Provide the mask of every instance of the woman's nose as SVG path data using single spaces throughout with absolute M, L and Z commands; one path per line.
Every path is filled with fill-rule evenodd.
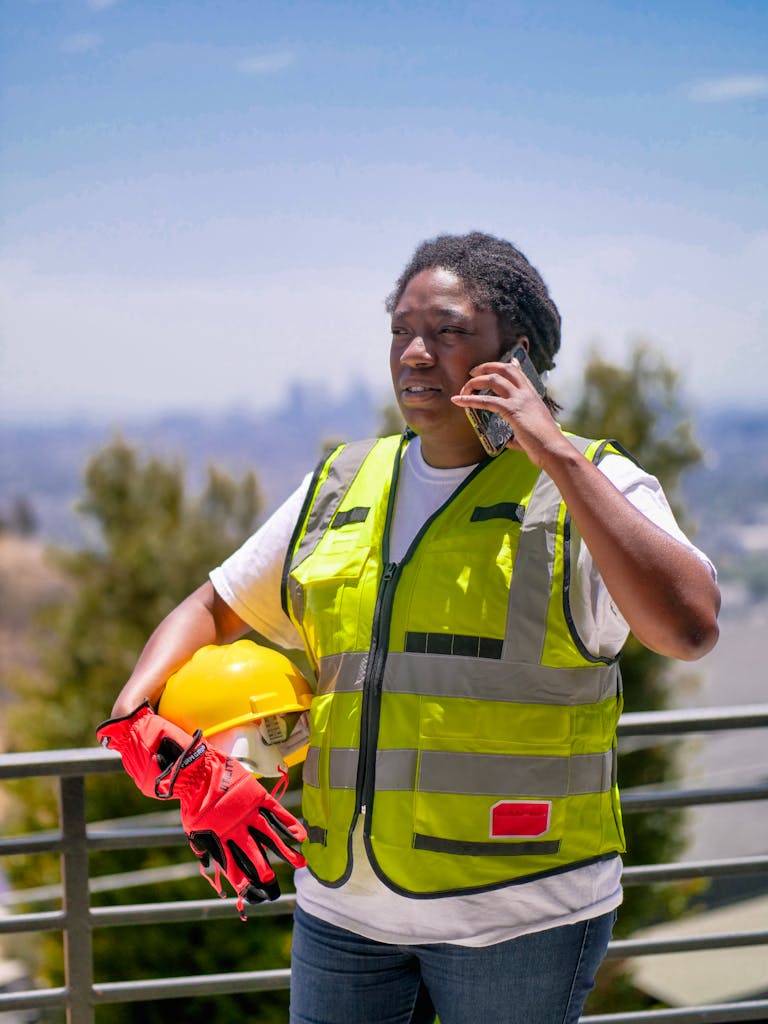
M 434 357 L 427 345 L 424 339 L 421 335 L 415 335 L 404 350 L 401 356 L 401 362 L 408 365 L 431 365 L 434 361 Z

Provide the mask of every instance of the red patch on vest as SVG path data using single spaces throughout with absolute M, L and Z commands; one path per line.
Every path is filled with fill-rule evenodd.
M 516 838 L 537 837 L 545 834 L 550 827 L 551 801 L 502 801 L 491 807 L 490 838 Z

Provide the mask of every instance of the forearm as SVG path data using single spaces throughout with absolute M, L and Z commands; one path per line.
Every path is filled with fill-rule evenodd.
M 694 660 L 706 654 L 714 645 L 718 636 L 719 591 L 706 565 L 688 548 L 670 536 L 633 506 L 602 472 L 563 438 L 564 444 L 555 444 L 543 457 L 543 465 L 560 490 L 575 526 L 587 547 L 614 602 L 639 640 L 658 653 L 684 660 Z
M 198 649 L 209 644 L 227 643 L 239 638 L 249 628 L 217 595 L 211 583 L 207 581 L 176 607 L 155 629 L 144 648 L 131 675 L 118 696 L 112 710 L 112 717 L 128 714 L 146 698 L 156 707 L 169 676 L 188 660 Z

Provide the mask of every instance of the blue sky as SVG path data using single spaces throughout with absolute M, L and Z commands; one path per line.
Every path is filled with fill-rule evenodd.
M 563 350 L 551 382 L 566 405 L 591 346 L 620 361 L 635 338 L 644 337 L 667 352 L 693 404 L 768 406 L 768 143 L 768 2 L 624 2 L 352 3 L 162 0 L 0 0 L 0 270 L 0 416 L 36 420 L 76 415 L 117 417 L 173 409 L 267 408 L 283 397 L 294 379 L 338 394 L 362 381 L 388 394 L 388 328 L 382 301 L 418 240 L 444 231 L 487 230 L 516 242 L 542 272 L 564 317 Z

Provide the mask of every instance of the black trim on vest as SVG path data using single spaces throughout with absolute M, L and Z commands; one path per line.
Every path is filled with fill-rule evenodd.
M 596 451 L 593 461 L 597 464 L 600 462 L 605 452 L 606 447 L 609 445 L 613 447 L 622 455 L 627 458 L 639 468 L 646 472 L 646 470 L 636 457 L 618 441 L 614 439 L 607 439 L 602 442 Z
M 599 657 L 592 654 L 586 647 L 578 632 L 573 618 L 570 601 L 571 567 L 571 514 L 566 510 L 563 532 L 563 604 L 564 616 L 571 636 L 580 654 L 587 660 L 593 663 L 610 665 L 616 663 L 619 659 L 620 654 L 613 657 Z M 621 454 L 642 469 L 639 462 L 618 442 L 612 439 L 603 441 L 595 451 L 591 460 L 596 466 L 601 461 L 609 445 L 616 448 Z
M 501 502 L 490 506 L 479 506 L 475 508 L 470 518 L 470 522 L 480 522 L 495 519 L 508 519 L 522 524 L 525 515 L 526 507 L 518 503 L 512 502 Z
M 612 657 L 602 657 L 593 655 L 587 648 L 577 630 L 570 603 L 571 567 L 571 520 L 570 513 L 566 512 L 563 530 L 563 612 L 571 636 L 581 656 L 591 663 L 611 665 L 618 661 L 619 655 Z
M 442 654 L 481 658 L 501 659 L 504 639 L 469 635 L 442 633 L 431 633 L 407 631 L 405 635 L 405 652 L 421 654 Z
M 556 855 L 560 849 L 560 840 L 531 840 L 514 842 L 496 841 L 462 841 L 414 833 L 412 845 L 414 849 L 440 853 L 474 856 L 493 856 Z
M 327 830 L 319 826 L 311 825 L 306 826 L 307 837 L 310 843 L 319 844 L 325 846 L 327 843 Z
M 348 524 L 360 523 L 365 522 L 371 507 L 355 507 L 344 511 L 340 511 L 335 514 L 330 524 L 330 529 L 338 529 Z

